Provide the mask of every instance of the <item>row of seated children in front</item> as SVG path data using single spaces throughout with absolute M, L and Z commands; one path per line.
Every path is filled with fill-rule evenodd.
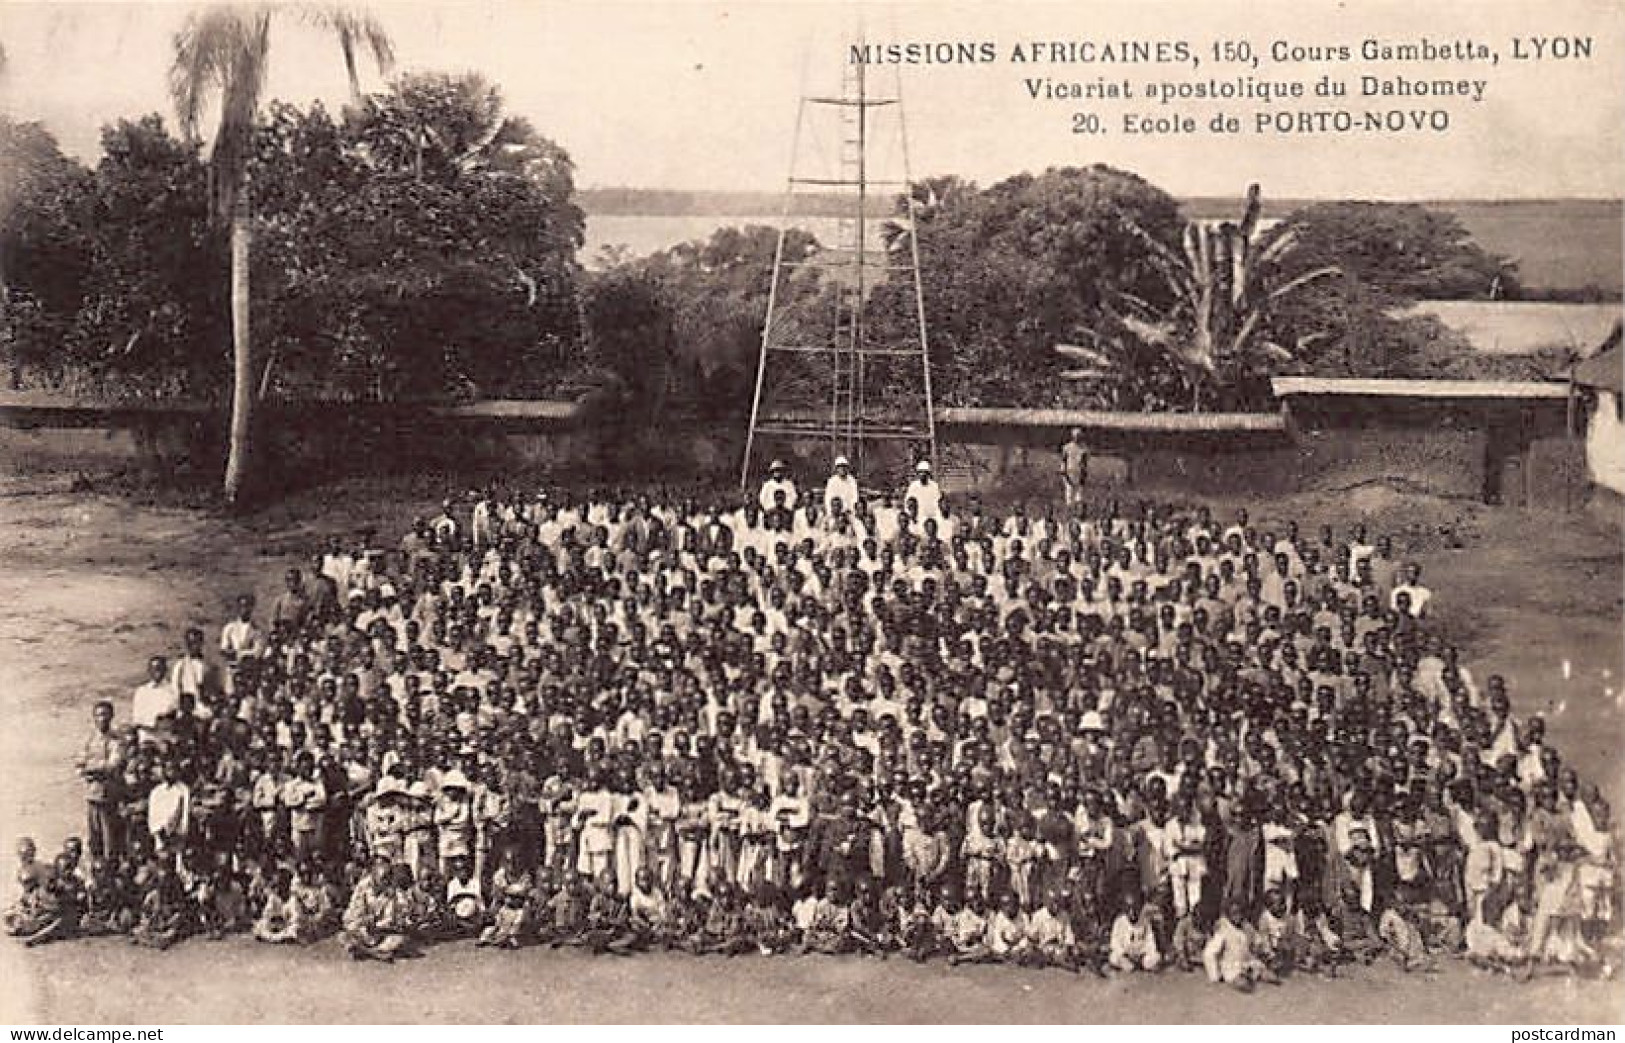
M 1393 903 L 1372 917 L 1352 892 L 1332 910 L 1296 908 L 1285 891 L 1269 889 L 1256 919 L 1248 919 L 1242 902 L 1226 899 L 1218 917 L 1204 915 L 1203 905 L 1180 908 L 1176 917 L 1127 886 L 1109 926 L 1085 890 L 1022 896 L 1010 886 L 880 887 L 867 878 L 790 893 L 766 884 L 749 893 L 719 880 L 702 898 L 666 893 L 644 867 L 628 895 L 621 895 L 612 877 L 541 869 L 533 877 L 505 863 L 494 874 L 488 902 L 468 858 L 457 858 L 445 879 L 389 864 L 392 893 L 403 897 L 386 915 L 418 942 L 473 938 L 482 946 L 567 945 L 623 955 L 655 949 L 705 954 L 853 953 L 966 963 L 1008 963 L 1097 973 L 1204 969 L 1210 980 L 1245 989 L 1299 970 L 1334 975 L 1339 964 L 1390 955 L 1405 970 L 1432 969 L 1432 953 L 1464 950 L 1476 967 L 1511 971 L 1527 965 L 1531 915 L 1529 891 L 1504 884 L 1474 898 L 1476 908 L 1464 936 L 1453 916 L 1433 902 Z M 246 931 L 262 942 L 308 944 L 336 933 L 358 882 L 329 880 L 316 863 L 254 865 L 240 878 L 223 858 L 198 869 L 183 858 L 175 868 L 156 858 L 136 868 L 98 863 L 84 870 L 82 842 L 72 837 L 51 863 L 39 862 L 33 842 L 25 837 L 18 850 L 22 898 L 5 915 L 5 929 L 31 946 L 76 935 L 127 934 L 135 944 L 162 949 L 191 934 L 215 938 Z

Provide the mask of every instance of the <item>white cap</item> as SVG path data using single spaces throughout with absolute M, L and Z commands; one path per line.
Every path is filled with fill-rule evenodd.
M 1101 714 L 1095 711 L 1088 711 L 1082 717 L 1079 723 L 1079 731 L 1088 731 L 1105 732 L 1105 727 Z
M 834 467 L 850 466 L 849 460 L 843 455 L 838 455 L 834 461 Z
M 452 769 L 440 780 L 440 787 L 442 791 L 455 788 L 466 790 L 471 788 L 469 781 L 466 776 L 459 769 Z
M 929 461 L 921 459 L 916 465 L 916 471 L 921 471 L 928 472 L 932 469 Z

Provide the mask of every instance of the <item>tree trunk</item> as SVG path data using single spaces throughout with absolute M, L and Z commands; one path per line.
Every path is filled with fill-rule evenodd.
M 251 228 L 246 206 L 240 200 L 234 210 L 231 223 L 231 302 L 233 349 L 234 357 L 229 452 L 224 482 L 224 495 L 229 506 L 241 506 L 250 469 L 252 446 L 252 417 L 254 401 L 254 376 L 250 332 L 250 298 L 249 275 Z

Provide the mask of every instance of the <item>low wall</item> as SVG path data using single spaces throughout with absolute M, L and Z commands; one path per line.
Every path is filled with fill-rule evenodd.
M 1561 410 L 1429 414 L 1418 410 L 1386 413 L 1343 409 L 1334 412 L 1296 411 L 1288 427 L 1272 431 L 1089 430 L 1092 482 L 1157 493 L 1281 495 L 1299 491 L 1335 492 L 1377 482 L 1397 483 L 1438 496 L 1574 509 L 1588 500 L 1583 440 L 1552 430 Z M 352 474 L 546 472 L 598 476 L 734 479 L 742 447 L 740 432 L 675 421 L 659 432 L 623 423 L 613 429 L 583 424 L 566 403 L 479 403 L 468 406 L 317 406 L 269 411 L 262 415 L 261 457 L 266 480 L 275 487 L 300 487 Z M 104 418 L 79 410 L 68 428 L 53 427 L 46 412 L 9 412 L 0 400 L 0 469 L 11 472 L 138 472 L 163 477 L 194 475 L 212 481 L 224 466 L 224 417 L 195 407 L 170 411 L 148 409 Z M 1048 496 L 1058 485 L 1060 432 L 1035 425 L 940 425 L 944 484 L 952 491 Z M 816 474 L 827 455 L 827 443 L 796 443 L 771 448 L 802 461 L 798 470 Z

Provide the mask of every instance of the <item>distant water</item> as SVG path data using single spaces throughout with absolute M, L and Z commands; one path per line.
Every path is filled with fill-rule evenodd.
M 673 215 L 588 215 L 584 244 L 579 256 L 587 267 L 599 267 L 600 254 L 605 247 L 618 246 L 627 248 L 633 256 L 645 256 L 688 241 L 708 239 L 716 230 L 731 226 L 760 225 L 778 229 L 779 216 Z M 811 232 L 821 243 L 834 246 L 839 234 L 838 222 L 830 218 L 800 217 L 793 223 Z M 870 235 L 871 246 L 878 245 L 878 236 Z
M 1590 285 L 1618 293 L 1625 282 L 1625 260 L 1622 256 L 1621 203 L 1617 200 L 1529 200 L 1504 202 L 1455 201 L 1428 204 L 1454 213 L 1485 248 L 1518 260 L 1524 285 L 1541 289 L 1578 289 Z M 778 216 L 589 214 L 581 260 L 592 267 L 602 247 L 612 244 L 625 245 L 633 255 L 646 255 L 689 240 L 707 238 L 719 227 L 755 224 L 777 227 Z M 1188 212 L 1203 217 L 1235 214 L 1238 204 L 1215 200 L 1192 200 L 1187 203 Z M 837 222 L 827 218 L 800 218 L 797 223 L 831 246 L 837 238 Z M 1267 209 L 1273 217 L 1297 205 L 1291 201 L 1275 201 Z

